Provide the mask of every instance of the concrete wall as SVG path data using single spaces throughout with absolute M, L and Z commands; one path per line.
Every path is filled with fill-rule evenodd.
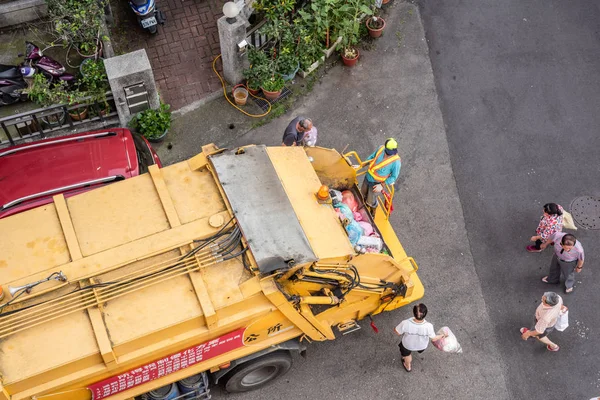
M 15 0 L 0 4 L 0 28 L 16 25 L 36 20 L 47 15 L 47 7 L 44 0 Z

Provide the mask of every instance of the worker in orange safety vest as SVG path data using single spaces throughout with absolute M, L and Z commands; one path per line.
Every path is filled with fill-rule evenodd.
M 385 144 L 369 156 L 365 161 L 371 161 L 361 187 L 361 193 L 368 207 L 375 209 L 377 205 L 377 197 L 383 190 L 383 184 L 393 185 L 398 177 L 401 167 L 401 160 L 397 150 L 398 145 L 395 139 L 390 138 L 385 141 Z

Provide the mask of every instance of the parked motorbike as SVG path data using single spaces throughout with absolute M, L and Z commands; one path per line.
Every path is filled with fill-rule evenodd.
M 152 34 L 156 34 L 158 31 L 157 25 L 159 24 L 164 25 L 166 19 L 164 13 L 158 9 L 155 3 L 155 0 L 129 0 L 129 4 L 134 13 L 137 14 L 138 22 L 143 29 L 147 29 Z
M 27 100 L 27 95 L 23 93 L 24 89 L 28 87 L 22 76 L 20 70 L 17 66 L 6 65 L 0 64 L 0 106 L 11 104 L 19 101 L 23 101 Z
M 32 77 L 36 71 L 41 73 L 47 77 L 50 81 L 54 81 L 58 80 L 62 81 L 71 82 L 75 81 L 75 76 L 65 72 L 66 70 L 62 64 L 48 56 L 43 56 L 41 49 L 34 44 L 27 41 L 26 46 L 25 61 L 21 69 L 22 76 L 27 77 Z

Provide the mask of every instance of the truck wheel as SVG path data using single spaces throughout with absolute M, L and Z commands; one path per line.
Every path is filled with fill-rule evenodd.
M 231 393 L 244 392 L 256 389 L 268 383 L 287 372 L 291 368 L 292 360 L 290 353 L 286 351 L 277 351 L 247 362 L 234 369 L 228 377 L 225 383 L 225 390 Z

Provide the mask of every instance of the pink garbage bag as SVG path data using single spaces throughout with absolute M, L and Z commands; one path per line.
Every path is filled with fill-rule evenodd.
M 371 224 L 367 222 L 363 221 L 358 221 L 359 225 L 363 228 L 364 235 L 366 236 L 370 236 L 373 232 L 373 228 Z
M 450 353 L 462 353 L 462 349 L 455 336 L 452 332 L 449 327 L 443 326 L 436 334 L 440 335 L 444 334 L 448 336 L 433 342 L 432 343 L 435 347 L 442 351 Z
M 351 210 L 352 212 L 356 212 L 358 209 L 358 204 L 352 192 L 348 190 L 342 192 L 342 203 L 346 204 Z
M 361 217 L 360 221 L 369 221 L 368 213 L 365 208 L 361 208 L 356 212 L 358 213 L 362 216 Z M 355 218 L 358 222 L 359 220 Z

